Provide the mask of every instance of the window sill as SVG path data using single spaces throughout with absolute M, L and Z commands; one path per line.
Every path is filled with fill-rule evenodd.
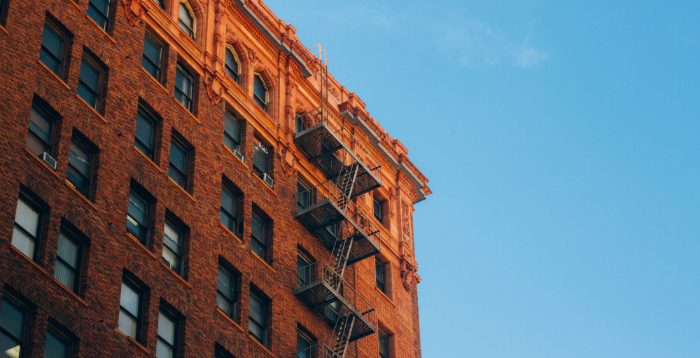
M 224 147 L 226 152 L 234 158 L 242 165 L 248 170 L 250 169 L 248 165 L 247 165 L 236 156 L 230 148 L 229 148 L 224 144 L 221 145 Z
M 126 237 L 137 244 L 135 245 L 146 253 L 153 259 L 157 260 L 157 256 L 154 254 L 147 248 L 141 243 L 142 242 L 127 230 Z
M 116 40 L 115 40 L 99 25 L 88 15 L 86 13 L 86 18 L 87 18 L 89 23 L 90 23 L 102 33 L 112 44 L 116 44 Z
M 389 302 L 394 308 L 396 307 L 392 299 L 378 288 L 375 285 L 375 290 L 379 295 L 385 297 L 383 298 L 387 300 L 388 304 Z
M 14 246 L 14 245 L 10 244 L 10 249 L 13 251 L 25 260 L 27 261 L 34 267 L 47 276 L 49 276 L 48 272 L 36 262 L 27 256 Z
M 245 333 L 245 330 L 237 323 L 230 317 L 225 314 L 221 309 L 217 308 L 216 310 L 220 317 L 221 316 L 222 317 L 228 322 L 235 328 L 238 329 L 241 333 Z
M 176 273 L 171 269 L 168 267 L 161 261 L 160 263 L 161 267 L 167 271 L 173 276 L 186 286 L 187 288 L 191 289 L 193 288 L 191 284 L 190 284 L 182 277 Z
M 251 249 L 250 254 L 254 259 L 255 259 L 262 263 L 265 268 L 273 274 L 276 274 L 276 271 L 266 262 L 261 258 L 254 252 Z
M 161 174 L 165 172 L 155 163 L 149 158 L 141 151 L 136 147 L 134 146 L 133 148 L 136 153 L 141 157 L 152 167 Z
M 49 170 L 51 174 L 53 174 L 56 178 L 60 180 L 60 177 L 56 170 L 51 167 L 32 152 L 28 148 L 24 147 L 25 152 L 29 154 L 31 158 L 37 161 L 44 167 Z
M 147 354 L 149 356 L 151 356 L 155 353 L 150 350 L 131 337 L 126 335 L 117 328 L 115 330 L 120 336 L 124 337 L 124 339 L 128 340 L 131 344 L 135 346 L 143 352 Z
M 266 183 L 256 174 L 253 171 L 253 175 L 257 181 L 263 185 L 265 189 L 275 196 L 277 196 L 277 195 L 273 189 Z M 274 178 L 273 179 L 274 181 Z
M 50 69 L 42 62 L 38 59 L 37 62 L 41 68 L 45 70 L 47 72 L 63 86 L 68 90 L 70 91 L 71 90 L 69 86 L 55 73 Z
M 156 79 L 142 67 L 140 67 L 141 71 L 145 74 L 148 79 L 157 85 L 157 86 L 161 91 L 167 95 L 169 94 L 168 90 L 166 89 L 162 83 L 161 83 Z
M 171 178 L 168 175 L 168 181 L 177 189 L 183 194 L 193 203 L 197 202 L 196 201 L 194 197 L 178 184 Z
M 89 104 L 77 94 L 75 96 L 79 101 L 81 103 L 86 107 L 94 114 L 103 122 L 106 124 L 108 123 L 106 119 L 93 107 Z
M 243 243 L 241 239 L 233 233 L 226 227 L 223 224 L 219 223 L 220 228 L 224 231 L 224 233 L 236 241 L 241 245 L 243 245 Z
M 88 304 L 80 297 L 74 292 L 68 288 L 55 278 L 52 279 L 54 283 L 67 293 L 74 298 L 85 307 L 88 307 Z
M 76 9 L 80 12 L 84 11 L 82 10 L 84 9 L 82 9 L 77 5 L 79 4 L 76 4 L 74 0 L 66 0 L 66 2 L 70 4 Z
M 193 120 L 198 124 L 202 124 L 201 123 L 194 114 L 185 107 L 173 96 L 172 98 L 175 103 Z
M 249 340 L 250 340 L 256 344 L 265 354 L 272 358 L 275 358 L 275 355 L 266 347 L 259 342 L 256 338 L 249 334 L 248 336 Z
M 9 35 L 8 31 L 2 26 L 0 24 L 0 32 L 4 33 L 5 35 Z
M 77 194 L 80 199 L 81 199 L 96 211 L 98 211 L 97 207 L 94 204 L 75 188 L 73 184 L 67 179 L 64 182 L 73 192 Z

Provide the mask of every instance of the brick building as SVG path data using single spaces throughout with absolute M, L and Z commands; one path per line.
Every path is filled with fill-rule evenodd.
M 393 357 L 421 357 L 416 283 L 420 281 L 413 252 L 412 206 L 430 194 L 425 176 L 408 160 L 406 147 L 388 135 L 368 113 L 359 97 L 334 81 L 322 60 L 300 43 L 293 27 L 279 20 L 260 0 L 0 0 L 1 106 L 2 135 L 0 231 L 0 357 Z

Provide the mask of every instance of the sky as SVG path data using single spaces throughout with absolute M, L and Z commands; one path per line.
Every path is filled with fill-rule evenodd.
M 337 80 L 364 100 L 371 115 L 410 150 L 409 157 L 428 178 L 434 194 L 416 206 L 414 221 L 417 259 L 422 282 L 418 286 L 423 357 L 516 358 L 593 358 L 700 357 L 700 5 L 700 1 L 549 0 L 429 1 L 367 0 L 345 1 L 312 0 L 265 0 L 274 13 L 297 29 L 297 35 L 308 48 L 319 43 L 328 51 L 329 70 Z

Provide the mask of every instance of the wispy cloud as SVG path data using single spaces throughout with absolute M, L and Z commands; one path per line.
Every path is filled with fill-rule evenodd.
M 499 34 L 483 23 L 478 21 L 469 21 L 455 24 L 438 23 L 432 27 L 436 43 L 441 51 L 464 66 L 474 67 L 496 65 L 500 64 L 523 68 L 533 67 L 547 60 L 550 56 L 548 52 L 537 48 L 531 44 L 532 33 L 520 35 L 520 39 L 512 35 Z

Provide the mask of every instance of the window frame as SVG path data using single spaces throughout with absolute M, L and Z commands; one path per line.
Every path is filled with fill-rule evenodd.
M 122 285 L 127 287 L 133 292 L 137 294 L 138 300 L 137 309 L 136 309 L 138 316 L 135 316 L 125 308 L 122 306 L 121 297 L 121 289 L 120 292 L 120 312 L 124 312 L 128 317 L 135 321 L 136 326 L 136 330 L 135 337 L 132 338 L 138 342 L 142 341 L 141 339 L 144 309 L 145 290 L 141 289 L 141 287 L 128 278 L 123 276 L 122 281 Z M 131 336 L 124 332 L 120 330 L 118 325 L 117 330 L 129 337 Z
M 163 263 L 180 276 L 184 278 L 185 254 L 185 243 L 187 232 L 182 226 L 176 223 L 175 220 L 166 217 L 164 222 L 163 239 L 163 244 L 161 260 L 163 261 Z M 165 226 L 167 225 L 174 231 L 179 234 L 181 243 L 180 244 L 180 249 L 181 253 L 179 255 L 170 248 L 166 243 L 166 237 Z M 178 265 L 177 270 L 173 268 L 173 265 L 165 262 L 165 250 L 169 250 L 172 254 L 178 261 Z M 172 241 L 174 240 L 167 237 Z
M 227 229 L 236 235 L 240 224 L 240 201 L 241 195 L 239 194 L 229 186 L 222 182 L 221 196 L 222 195 L 220 207 L 220 215 L 224 215 L 233 222 L 233 228 L 226 225 L 224 225 Z M 224 194 L 228 195 L 228 193 L 225 193 L 225 189 L 231 192 L 231 200 L 235 208 L 236 212 L 235 216 L 226 209 L 223 205 L 223 196 Z M 221 216 L 220 217 L 220 223 L 221 221 Z
M 194 40 L 196 40 L 196 29 L 197 21 L 195 13 L 187 1 L 183 0 L 180 0 L 178 8 L 178 27 L 189 36 Z M 181 18 L 180 13 L 181 8 L 184 8 L 187 13 L 191 18 L 192 22 L 192 26 L 187 25 Z
M 180 324 L 180 320 L 173 315 L 162 307 L 159 310 L 158 325 L 156 331 L 156 354 L 157 352 L 158 343 L 162 343 L 170 349 L 172 353 L 172 357 L 178 357 L 178 352 Z M 164 338 L 162 338 L 158 332 L 160 325 L 160 317 L 161 315 L 173 323 L 173 342 L 171 343 L 167 342 Z
M 50 323 L 49 324 L 46 331 L 46 338 L 50 333 L 56 339 L 61 342 L 65 344 L 66 348 L 65 353 L 65 358 L 69 358 L 73 357 L 74 351 L 74 347 L 75 343 L 73 339 L 68 336 L 63 330 Z M 45 343 L 49 340 L 45 339 L 44 356 L 46 355 L 46 349 L 48 345 Z
M 191 163 L 190 163 L 192 151 L 182 140 L 173 135 L 171 138 L 169 157 L 169 161 L 168 176 L 170 178 L 183 188 L 187 192 L 191 180 L 190 177 L 191 170 L 190 169 Z M 178 150 L 180 150 L 183 154 L 183 162 L 184 168 L 180 169 L 172 162 L 173 156 L 173 145 Z M 184 183 L 182 184 L 175 178 L 170 174 L 173 170 L 184 178 Z
M 253 89 L 253 93 L 254 101 L 267 113 L 269 109 L 269 90 L 265 81 L 263 77 L 260 73 L 254 73 Z M 264 90 L 264 99 L 259 96 L 257 92 L 258 87 L 256 84 L 256 80 L 259 80 L 262 86 L 262 90 Z
M 32 256 L 27 255 L 32 261 L 36 261 L 40 243 L 41 235 L 43 228 L 42 222 L 44 218 L 44 209 L 32 200 L 21 192 L 17 200 L 17 204 L 15 216 L 13 224 L 13 236 L 10 244 L 22 253 L 22 250 L 14 244 L 14 229 L 17 229 L 30 240 L 31 240 L 33 245 Z M 31 210 L 37 213 L 36 235 L 30 234 L 28 230 L 17 223 L 17 210 L 19 207 L 19 202 L 20 200 Z
M 383 223 L 384 214 L 383 211 L 383 203 L 380 201 L 375 197 L 373 197 L 373 215 L 375 219 L 376 219 L 381 223 Z
M 29 147 L 29 141 L 34 140 L 40 145 L 46 148 L 45 152 L 52 156 L 53 152 L 53 147 L 58 119 L 41 105 L 35 102 L 32 105 L 30 113 L 27 137 L 27 146 L 34 154 L 38 154 Z M 32 120 L 33 112 L 49 123 L 48 143 L 45 142 L 36 132 L 32 127 L 38 127 Z M 36 129 L 41 131 L 40 127 Z M 41 157 L 41 153 L 37 155 Z
M 387 285 L 386 278 L 386 269 L 385 264 L 379 259 L 375 257 L 375 272 L 376 286 L 381 292 L 386 294 Z M 379 276 L 381 270 L 381 280 Z
M 297 249 L 297 289 L 305 286 L 311 284 L 311 265 L 316 262 L 307 255 Z M 300 274 L 300 270 L 305 269 L 303 278 Z M 300 260 L 306 264 L 304 266 L 300 267 Z
M 151 208 L 152 202 L 144 198 L 144 195 L 138 192 L 139 191 L 132 186 L 130 188 L 128 200 L 129 208 L 130 208 L 131 196 L 132 194 L 146 203 L 146 210 L 144 213 L 146 217 L 146 221 L 145 225 L 139 222 L 130 214 L 127 208 L 127 231 L 134 235 L 140 242 L 144 247 L 148 247 L 149 243 L 150 236 L 151 214 Z M 129 218 L 141 226 L 146 227 L 142 238 L 140 234 L 134 232 L 128 225 Z
M 174 95 L 177 101 L 190 112 L 193 113 L 193 108 L 194 86 L 195 78 L 179 61 L 176 70 L 176 79 L 175 84 Z M 178 75 L 182 77 L 188 81 L 189 88 L 185 89 L 190 93 L 188 94 L 178 87 L 178 83 L 177 78 Z M 178 94 L 185 100 L 186 104 L 181 101 L 178 97 Z
M 20 358 L 27 356 L 26 351 L 26 345 L 29 337 L 27 337 L 28 333 L 29 317 L 31 311 L 29 307 L 18 299 L 6 291 L 5 291 L 0 301 L 0 313 L 7 302 L 22 314 L 22 321 L 20 325 L 20 333 L 21 337 L 16 337 L 4 327 L 0 326 L 0 334 L 6 335 L 10 339 L 14 341 L 20 348 Z
M 311 202 L 311 193 L 309 190 L 309 186 L 300 180 L 297 180 L 296 208 L 297 212 L 301 211 L 309 207 Z M 300 189 L 304 189 L 301 192 Z
M 251 250 L 263 260 L 263 261 L 268 262 L 269 236 L 269 223 L 265 220 L 257 213 L 253 212 L 251 216 Z M 257 220 L 262 223 L 263 234 L 265 242 L 260 241 L 260 238 L 256 237 L 252 229 L 252 221 L 257 219 Z M 253 241 L 257 242 L 263 250 L 263 257 L 253 248 Z
M 240 151 L 241 145 L 242 147 L 241 140 L 241 131 L 242 127 L 241 122 L 230 110 L 225 109 L 224 114 L 224 143 L 227 147 L 233 151 L 236 150 Z M 234 138 L 233 133 L 229 133 L 226 124 L 228 120 L 232 121 L 238 128 L 238 139 Z M 226 144 L 227 137 L 232 143 L 235 148 L 232 148 Z
M 385 333 L 380 329 L 377 330 L 378 336 L 378 354 L 380 358 L 389 358 L 391 353 L 390 348 L 390 335 L 389 335 Z M 386 343 L 385 350 L 386 348 L 386 355 L 382 354 L 382 338 L 383 336 Z
M 101 110 L 100 103 L 102 99 L 102 89 L 105 72 L 101 65 L 100 65 L 86 53 L 83 53 L 78 79 L 78 87 L 77 92 L 79 97 L 82 99 L 96 111 L 99 113 Z M 84 65 L 98 72 L 97 87 L 96 89 L 91 88 L 83 79 L 81 75 L 82 71 Z M 80 94 L 80 89 L 82 88 L 86 90 L 95 97 L 94 104 L 91 103 Z
M 258 322 L 252 317 L 251 312 L 253 305 L 249 304 L 249 333 L 264 346 L 267 347 L 268 344 L 267 329 L 268 308 L 269 302 L 260 298 L 258 294 L 254 293 L 252 290 L 249 294 L 251 300 L 255 299 L 255 300 L 259 301 L 262 307 L 262 314 L 264 322 Z M 258 337 L 250 330 L 250 326 L 251 322 L 252 322 L 258 326 L 262 332 L 263 337 Z
M 91 199 L 91 191 L 93 186 L 94 166 L 97 152 L 92 149 L 91 146 L 81 139 L 73 135 L 71 139 L 69 150 L 69 157 L 67 171 L 67 178 L 73 185 L 75 189 L 88 199 Z M 87 175 L 83 174 L 71 162 L 71 154 L 73 151 L 73 145 L 75 145 L 84 152 L 89 154 L 88 172 Z M 77 176 L 84 176 L 88 186 L 85 188 L 80 187 L 70 176 L 71 169 L 79 175 Z
M 87 13 L 88 17 L 104 31 L 108 31 L 110 17 L 111 15 L 112 0 L 104 0 L 106 3 L 106 13 L 104 13 L 100 10 L 94 5 L 92 0 L 89 0 L 88 3 Z M 104 22 L 104 24 L 100 24 L 90 13 L 92 7 L 93 12 L 97 12 L 97 14 Z
M 224 62 L 226 71 L 228 76 L 236 83 L 240 84 L 241 73 L 242 65 L 238 57 L 237 53 L 233 47 L 229 45 L 225 50 L 225 57 Z M 229 64 L 229 52 L 231 55 L 231 57 L 237 66 L 239 71 L 234 70 Z
M 253 169 L 255 173 L 258 177 L 263 178 L 265 173 L 266 174 L 271 177 L 270 172 L 270 149 L 262 141 L 255 137 L 256 141 L 253 150 Z M 256 165 L 256 161 L 255 159 L 256 153 L 258 153 L 261 152 L 266 156 L 266 167 L 264 171 Z
M 48 30 L 58 37 L 62 39 L 60 49 L 61 53 L 57 55 L 51 52 L 44 44 L 44 34 L 42 31 L 42 39 L 40 47 L 40 52 L 39 61 L 42 63 L 53 72 L 60 78 L 63 78 L 66 56 L 66 45 L 68 41 L 68 36 L 55 25 L 53 24 L 47 19 L 44 23 L 44 31 Z M 49 54 L 49 57 L 56 61 L 56 65 L 58 66 L 58 69 L 54 69 L 50 67 L 45 62 L 41 60 L 42 54 L 43 53 Z
M 148 158 L 155 162 L 156 152 L 157 147 L 156 140 L 158 121 L 155 116 L 150 113 L 147 109 L 140 105 L 139 106 L 137 112 L 136 124 L 134 134 L 134 144 L 136 148 Z M 140 117 L 144 122 L 150 126 L 152 130 L 150 139 L 152 143 L 152 149 L 148 148 L 144 148 L 151 152 L 150 155 L 143 150 L 140 146 L 146 147 L 141 140 L 137 136 L 139 126 L 138 125 Z
M 142 60 L 142 67 L 147 72 L 159 82 L 161 81 L 163 62 L 163 55 L 165 46 L 158 40 L 148 31 L 145 32 L 144 40 Z M 145 50 L 147 41 L 152 45 L 156 45 L 158 52 L 156 63 L 155 61 L 146 55 L 146 51 Z M 143 61 L 147 61 L 149 63 L 154 67 L 156 71 L 156 76 L 143 66 Z
M 74 274 L 74 287 L 71 288 L 64 284 L 69 289 L 77 295 L 81 294 L 80 290 L 82 278 L 83 258 L 85 247 L 83 241 L 77 238 L 75 234 L 65 228 L 61 228 L 59 232 L 59 239 L 57 247 L 56 260 L 54 271 L 54 278 L 63 284 L 56 276 L 58 271 L 57 269 L 59 264 L 66 266 L 66 268 Z M 76 246 L 76 267 L 72 268 L 59 254 L 58 249 L 62 237 L 71 242 Z
M 236 289 L 238 281 L 237 275 L 220 263 L 218 266 L 217 275 L 217 308 L 226 314 L 235 322 L 239 321 L 238 320 L 238 300 L 237 289 Z M 221 284 L 218 277 L 219 272 L 222 272 L 230 277 L 231 281 L 231 285 L 230 289 L 232 298 L 229 299 L 220 289 Z M 219 306 L 218 301 L 219 296 L 228 303 L 230 307 L 230 313 L 227 312 Z

